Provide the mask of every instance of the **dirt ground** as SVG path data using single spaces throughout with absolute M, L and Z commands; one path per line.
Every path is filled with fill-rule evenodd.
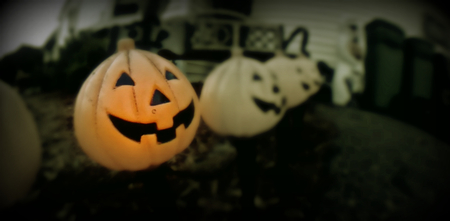
M 240 200 L 242 193 L 236 161 L 237 151 L 228 138 L 218 136 L 201 123 L 194 141 L 187 149 L 153 171 L 125 172 L 111 171 L 99 165 L 86 156 L 78 145 L 73 132 L 73 112 L 74 96 L 57 93 L 45 93 L 25 91 L 23 96 L 37 123 L 42 141 L 43 161 L 34 185 L 26 198 L 12 207 L 2 212 L 1 216 L 21 220 L 142 220 L 237 220 L 246 218 L 250 220 L 412 220 L 427 217 L 436 212 L 448 196 L 448 179 L 450 147 L 416 129 L 380 116 L 349 108 L 338 108 L 316 103 L 307 104 L 303 120 L 304 126 L 298 135 L 301 143 L 293 144 L 296 149 L 290 161 L 286 163 L 286 175 L 282 180 L 285 191 L 292 193 L 288 201 L 280 200 L 280 188 L 276 188 L 280 173 L 275 170 L 278 144 L 275 129 L 255 139 L 257 152 L 256 161 L 257 166 L 255 190 L 254 209 L 243 208 Z

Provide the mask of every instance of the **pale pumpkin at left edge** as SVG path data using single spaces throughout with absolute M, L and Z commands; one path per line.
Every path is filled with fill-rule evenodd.
M 35 180 L 41 165 L 41 160 L 42 148 L 37 125 L 31 113 L 28 109 L 20 94 L 4 82 L 0 80 L 0 210 L 12 206 L 26 196 L 30 190 Z
M 134 171 L 157 167 L 188 147 L 195 135 L 200 121 L 200 114 L 198 108 L 198 98 L 190 82 L 173 63 L 153 53 L 137 49 L 118 46 L 121 50 L 113 55 L 98 66 L 86 80 L 80 90 L 76 100 L 74 118 L 75 134 L 81 147 L 90 158 L 102 165 L 113 170 L 127 170 Z

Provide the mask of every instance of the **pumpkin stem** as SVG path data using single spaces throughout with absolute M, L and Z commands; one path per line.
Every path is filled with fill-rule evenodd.
M 303 52 L 300 52 L 297 56 L 297 58 L 303 58 L 301 59 L 308 58 Z
M 128 50 L 135 49 L 135 43 L 133 39 L 129 38 L 126 38 L 119 40 L 117 44 L 117 52 L 124 51 Z
M 284 53 L 282 49 L 279 49 L 275 51 L 275 56 L 284 56 Z
M 231 49 L 231 53 L 233 57 L 236 56 L 242 56 L 243 54 L 243 50 L 239 47 L 234 47 Z

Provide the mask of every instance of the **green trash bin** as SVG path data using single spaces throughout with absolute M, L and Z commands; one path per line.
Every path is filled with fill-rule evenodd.
M 404 58 L 403 75 L 404 83 L 402 86 L 402 92 L 410 99 L 418 98 L 427 100 L 431 100 L 432 96 L 433 72 L 433 45 L 427 41 L 417 38 L 409 38 L 405 40 L 404 47 Z
M 404 43 L 404 54 L 403 75 L 403 79 L 400 97 L 407 102 L 402 111 L 408 123 L 412 124 L 426 131 L 434 134 L 436 129 L 436 106 L 434 101 L 433 103 L 433 83 L 434 79 L 433 72 L 433 53 L 433 44 L 418 38 L 407 38 Z
M 363 96 L 359 102 L 362 108 L 372 111 L 387 113 L 392 99 L 401 91 L 403 61 L 403 44 L 405 36 L 404 31 L 395 25 L 381 19 L 377 19 L 366 25 L 367 45 L 367 52 L 365 61 L 366 75 L 366 89 Z
M 434 74 L 433 75 L 434 79 L 432 101 L 436 108 L 436 137 L 446 142 L 450 145 L 450 68 L 450 62 L 448 58 L 442 54 L 436 53 L 433 57 L 433 70 Z

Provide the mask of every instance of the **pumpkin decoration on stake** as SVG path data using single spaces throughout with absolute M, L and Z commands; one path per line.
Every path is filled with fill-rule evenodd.
M 99 65 L 88 77 L 81 88 L 76 100 L 74 118 L 75 134 L 81 147 L 87 155 L 105 167 L 115 170 L 129 170 L 134 171 L 157 167 L 187 147 L 193 139 L 199 124 L 200 115 L 197 96 L 189 81 L 172 62 L 152 53 L 134 48 L 134 41 L 130 39 L 124 39 L 118 42 L 118 52 Z
M 308 58 L 309 54 L 305 50 L 308 34 L 307 29 L 299 28 L 290 35 L 288 42 L 294 38 L 296 34 L 303 33 L 303 40 L 301 46 L 300 54 L 295 58 L 290 58 L 284 55 L 283 49 L 286 49 L 287 43 L 284 43 L 282 48 L 277 51 L 274 57 L 265 63 L 266 67 L 274 73 L 280 81 L 281 89 L 286 93 L 287 99 L 287 106 L 290 108 L 285 115 L 276 128 L 277 154 L 275 172 L 276 188 L 280 195 L 280 204 L 289 205 L 293 198 L 295 190 L 291 189 L 289 184 L 295 183 L 291 178 L 296 176 L 290 173 L 289 163 L 298 160 L 299 152 L 308 147 L 301 137 L 301 133 L 303 128 L 303 121 L 308 101 L 312 95 L 318 92 L 324 81 L 321 76 L 316 63 Z
M 285 112 L 285 104 L 286 100 L 275 80 L 276 76 L 268 72 L 267 70 L 260 62 L 253 59 L 244 57 L 241 49 L 235 48 L 232 53 L 232 57 L 217 67 L 206 79 L 202 91 L 200 101 L 202 116 L 205 122 L 212 130 L 221 135 L 227 136 L 244 137 L 251 137 L 267 131 L 277 124 Z
M 224 136 L 245 137 L 251 137 L 267 131 L 277 124 L 284 114 L 285 110 L 286 99 L 284 95 L 281 91 L 275 74 L 269 72 L 265 66 L 260 62 L 254 59 L 243 56 L 243 50 L 238 47 L 238 25 L 235 25 L 234 38 L 234 46 L 231 52 L 231 57 L 215 68 L 208 76 L 205 81 L 200 99 L 202 117 L 206 124 L 214 131 L 219 134 Z
M 200 102 L 202 118 L 206 124 L 215 132 L 223 136 L 229 136 L 231 143 L 236 147 L 237 153 L 237 162 L 238 174 L 242 190 L 241 205 L 245 208 L 254 209 L 254 201 L 256 194 L 256 182 L 257 166 L 256 161 L 257 149 L 256 149 L 258 138 L 254 137 L 268 131 L 276 125 L 282 117 L 286 109 L 286 98 L 280 89 L 275 75 L 270 73 L 262 63 L 256 60 L 249 58 L 243 56 L 243 50 L 238 46 L 239 32 L 239 25 L 234 23 L 234 34 L 232 54 L 230 58 L 218 66 L 209 74 L 204 83 L 200 98 Z
M 294 31 L 287 42 L 294 38 L 296 34 L 303 33 L 303 42 L 300 55 L 293 59 L 285 56 L 283 50 L 287 45 L 287 43 L 282 43 L 279 45 L 285 45 L 277 50 L 274 57 L 267 61 L 266 60 L 265 66 L 276 75 L 279 80 L 282 91 L 286 94 L 287 100 L 287 107 L 292 108 L 301 104 L 318 91 L 323 83 L 323 80 L 320 74 L 316 63 L 308 58 L 305 46 L 307 38 L 307 34 L 306 30 L 302 28 L 299 28 Z

